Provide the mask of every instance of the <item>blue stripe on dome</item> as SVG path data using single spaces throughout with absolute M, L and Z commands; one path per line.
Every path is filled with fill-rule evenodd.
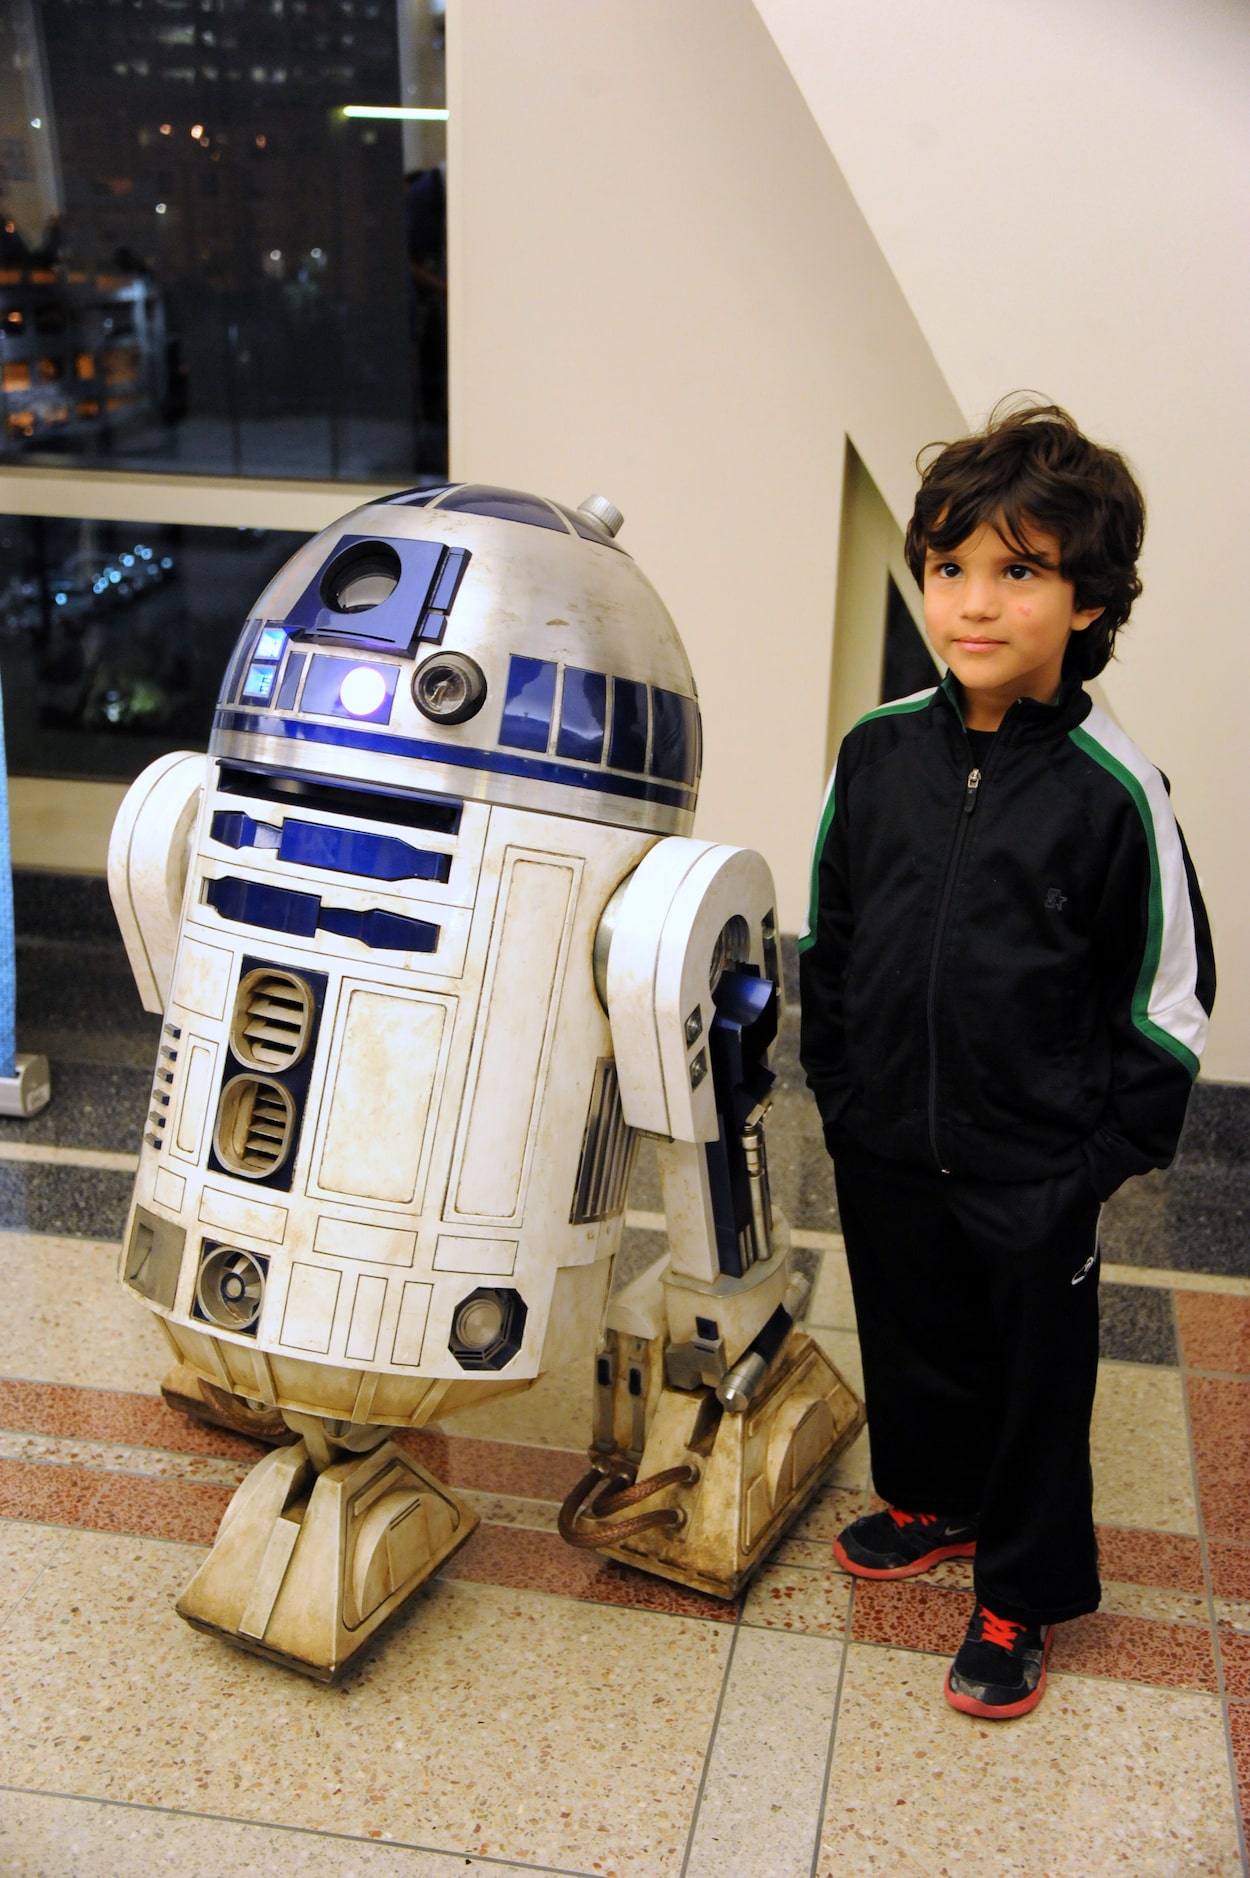
M 226 710 L 217 712 L 213 730 L 251 733 L 296 741 L 340 747 L 545 782 L 692 811 L 695 805 L 694 790 L 534 757 L 367 732 L 353 727 L 301 721 L 262 713 Z

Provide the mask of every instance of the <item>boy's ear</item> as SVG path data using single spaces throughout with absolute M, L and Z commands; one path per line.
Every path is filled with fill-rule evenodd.
M 1106 611 L 1104 606 L 1090 609 L 1079 609 L 1074 612 L 1071 631 L 1083 631 L 1093 624 Z

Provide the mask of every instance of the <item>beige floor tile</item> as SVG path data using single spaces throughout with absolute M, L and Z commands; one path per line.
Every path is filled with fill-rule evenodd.
M 555 1502 L 458 1488 L 458 1497 L 469 1505 L 485 1523 L 529 1530 L 555 1532 L 558 1528 L 559 1505 Z
M 46 1527 L 22 1520 L 2 1519 L 0 1523 L 0 1625 L 4 1624 L 60 1548 L 67 1534 L 59 1527 Z
M 1074 1676 L 1054 1675 L 1040 1709 L 1012 1724 L 983 1723 L 953 1712 L 941 1697 L 942 1664 L 918 1655 L 852 1644 L 841 1695 L 818 1878 L 1067 1878 L 1235 1878 L 1241 1872 L 1222 1723 L 1217 1698 Z
M 448 1433 L 541 1446 L 551 1446 L 575 1450 L 588 1448 L 593 1432 L 593 1352 L 573 1364 L 547 1373 L 528 1391 L 469 1409 L 442 1422 Z
M 138 1475 L 153 1478 L 187 1480 L 236 1488 L 251 1470 L 255 1462 L 177 1453 L 75 1437 L 48 1436 L 0 1430 L 0 1458 Z
M 0 1376 L 154 1394 L 173 1357 L 153 1314 L 124 1292 L 116 1278 L 118 1246 L 94 1241 L 0 1232 L 0 1292 L 6 1303 L 0 1318 Z
M 475 1870 L 485 1878 L 532 1878 L 533 1868 L 492 1863 L 488 1866 L 462 1856 L 236 1823 L 227 1820 L 50 1795 L 0 1791 L 0 1869 L 7 1878 L 212 1878 L 461 1878 Z
M 1149 1618 L 1162 1621 L 1206 1624 L 1210 1621 L 1206 1594 L 1195 1594 L 1113 1581 L 1103 1581 L 1100 1610 L 1105 1613 Z
M 654 1615 L 462 1581 L 434 1585 L 340 1688 L 330 1690 L 191 1632 L 170 1608 L 201 1555 L 195 1548 L 100 1534 L 72 1533 L 4 1631 L 8 1670 L 0 1696 L 0 1762 L 9 1785 L 214 1813 L 266 1824 L 308 1827 L 514 1861 L 646 1878 L 677 1878 L 733 1631 L 723 1624 Z
M 745 1629 L 739 1635 L 728 1675 L 685 1878 L 726 1878 L 737 1872 L 752 1878 L 809 1878 L 818 1829 L 828 1748 L 843 1650 L 806 1638 Z
M 808 1325 L 844 1330 L 854 1330 L 856 1320 L 845 1251 L 839 1241 L 836 1246 L 824 1252 L 806 1321 Z
M 851 1591 L 851 1578 L 834 1565 L 826 1548 L 818 1566 L 799 1564 L 789 1560 L 773 1561 L 763 1567 L 750 1584 L 743 1609 L 742 1624 L 827 1639 L 844 1636 Z
M 1195 1534 L 1197 1527 L 1181 1380 L 1179 1371 L 1134 1363 L 1104 1362 L 1100 1366 L 1092 1429 L 1095 1518 L 1103 1522 Z

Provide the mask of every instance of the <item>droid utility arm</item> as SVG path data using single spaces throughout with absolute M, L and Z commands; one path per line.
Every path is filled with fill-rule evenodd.
M 790 1277 L 786 1248 L 775 1244 L 763 1130 L 773 1078 L 768 1056 L 778 1028 L 781 996 L 773 881 L 764 859 L 753 851 L 674 837 L 655 845 L 632 874 L 604 917 L 610 930 L 605 989 L 625 1120 L 656 1138 L 670 1246 L 663 1280 L 669 1341 L 666 1359 L 667 1378 L 678 1386 L 719 1383 L 741 1360 L 785 1299 Z

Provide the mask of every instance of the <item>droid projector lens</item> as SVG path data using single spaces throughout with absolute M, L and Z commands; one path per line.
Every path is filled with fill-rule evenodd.
M 472 659 L 454 652 L 446 652 L 427 659 L 418 669 L 413 684 L 414 698 L 419 710 L 432 721 L 450 725 L 466 721 L 480 710 L 485 700 L 487 687 L 484 674 Z
M 327 607 L 338 613 L 359 613 L 376 607 L 388 599 L 398 585 L 402 570 L 398 553 L 384 541 L 355 544 L 334 560 L 326 571 L 321 584 L 322 599 Z

